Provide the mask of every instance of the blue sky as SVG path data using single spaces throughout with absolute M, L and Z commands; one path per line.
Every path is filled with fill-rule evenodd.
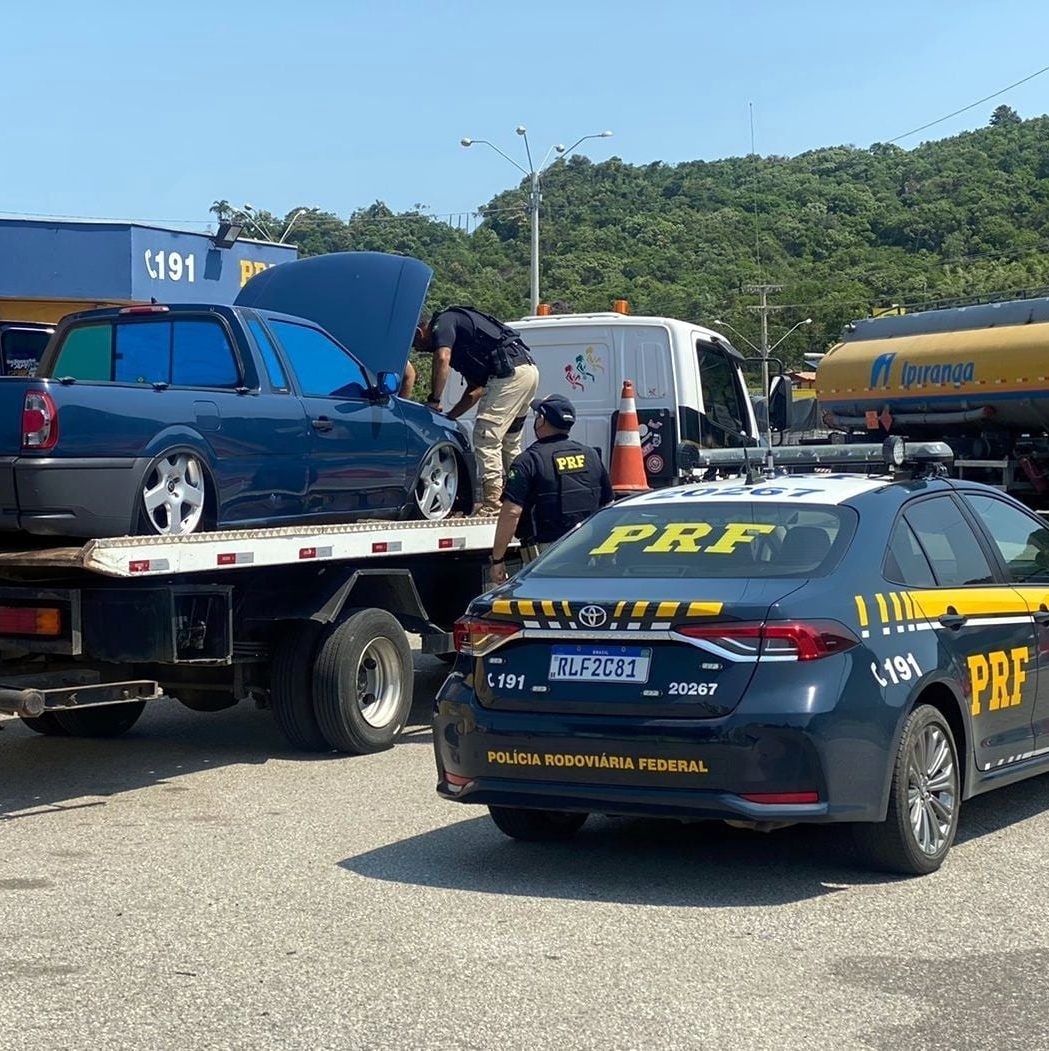
M 397 211 L 421 204 L 437 216 L 466 214 L 521 178 L 510 163 L 485 146 L 459 147 L 462 136 L 488 139 L 527 168 L 517 124 L 525 124 L 537 164 L 552 145 L 611 128 L 614 138 L 585 142 L 579 150 L 598 162 L 614 155 L 635 164 L 721 158 L 750 152 L 750 104 L 757 152 L 790 156 L 817 146 L 884 142 L 1010 85 L 1049 64 L 1049 5 L 1032 0 L 884 0 L 876 4 L 822 0 L 738 3 L 709 0 L 472 2 L 468 0 L 300 0 L 296 3 L 184 0 L 177 4 L 7 0 L 0 39 L 0 97 L 5 148 L 0 183 L 0 213 L 126 218 L 201 227 L 216 197 L 281 213 L 305 204 L 344 216 L 381 198 Z M 984 125 L 993 108 L 1004 101 L 1026 118 L 1049 112 L 1049 72 L 899 144 L 905 147 Z

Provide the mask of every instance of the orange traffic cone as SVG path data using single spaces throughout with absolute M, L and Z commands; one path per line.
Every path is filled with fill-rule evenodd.
M 613 491 L 622 494 L 647 491 L 651 488 L 647 482 L 641 447 L 639 423 L 635 403 L 635 394 L 632 381 L 624 380 L 614 445 L 612 454 L 610 475 Z

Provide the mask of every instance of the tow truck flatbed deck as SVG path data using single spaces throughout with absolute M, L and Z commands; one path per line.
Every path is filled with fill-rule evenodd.
M 437 522 L 376 520 L 348 524 L 223 531 L 175 537 L 159 536 L 131 536 L 89 540 L 81 546 L 28 547 L 0 552 L 0 576 L 12 571 L 55 570 L 82 570 L 122 579 L 220 571 L 248 566 L 277 566 L 356 559 L 432 554 L 447 551 L 483 551 L 491 547 L 496 519 L 492 517 L 460 517 Z

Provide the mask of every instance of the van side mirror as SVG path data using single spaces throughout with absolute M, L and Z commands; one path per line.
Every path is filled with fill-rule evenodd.
M 773 378 L 770 385 L 770 393 L 768 409 L 770 429 L 776 431 L 781 432 L 789 430 L 792 420 L 793 384 L 789 377 L 785 375 L 778 375 Z

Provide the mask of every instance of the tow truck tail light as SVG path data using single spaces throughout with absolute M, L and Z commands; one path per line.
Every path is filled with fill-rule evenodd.
M 859 644 L 859 639 L 845 626 L 834 620 L 804 621 L 701 625 L 684 625 L 675 629 L 677 633 L 686 637 L 707 640 L 723 649 L 743 657 L 794 659 L 800 661 L 815 660 L 841 653 Z
M 44 450 L 53 448 L 58 442 L 58 420 L 57 411 L 53 401 L 49 394 L 43 391 L 28 391 L 25 395 L 22 416 L 22 445 L 23 449 Z
M 454 624 L 453 638 L 456 651 L 474 656 L 483 656 L 497 648 L 521 632 L 521 624 L 488 620 L 481 618 L 463 617 Z
M 22 607 L 0 606 L 0 635 L 49 636 L 58 636 L 61 632 L 61 612 L 58 608 L 48 607 Z

